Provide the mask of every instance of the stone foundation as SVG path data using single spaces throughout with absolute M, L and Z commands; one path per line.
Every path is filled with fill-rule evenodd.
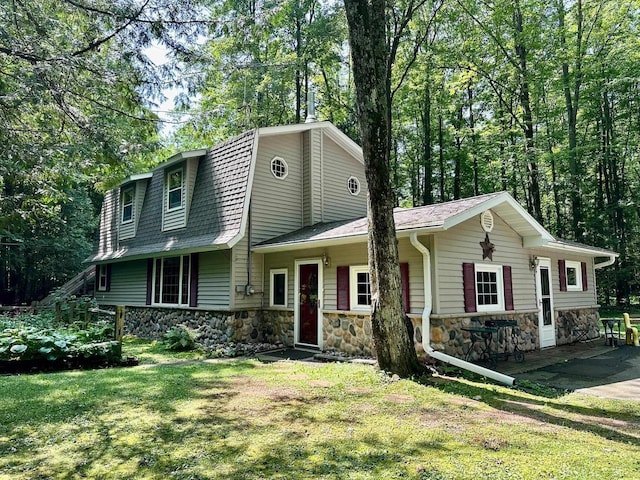
M 159 340 L 172 327 L 182 324 L 198 332 L 198 341 L 206 346 L 235 342 L 253 343 L 266 341 L 262 318 L 262 312 L 254 311 L 222 312 L 156 308 L 126 307 L 125 332 L 143 338 Z
M 579 340 L 587 340 L 599 338 L 600 334 L 599 323 L 599 313 L 597 308 L 587 308 L 576 310 L 562 310 L 556 312 L 556 323 L 557 345 L 573 343 Z
M 133 307 L 126 308 L 125 332 L 144 338 L 160 339 L 165 332 L 175 325 L 183 324 L 198 331 L 198 340 L 206 346 L 234 342 L 252 343 L 264 342 L 292 347 L 294 343 L 294 312 L 285 310 L 271 310 L 224 312 Z M 430 323 L 431 345 L 434 349 L 459 358 L 464 358 L 471 345 L 471 333 L 461 329 L 470 326 L 483 326 L 486 320 L 504 319 L 517 321 L 516 335 L 507 338 L 511 350 L 515 341 L 522 352 L 539 349 L 538 312 L 526 312 L 495 315 L 482 315 L 444 318 L 432 317 Z M 374 356 L 371 321 L 369 314 L 355 314 L 343 312 L 325 312 L 323 316 L 323 349 L 357 356 Z M 596 308 L 585 309 L 556 311 L 556 336 L 558 345 L 573 343 L 585 332 L 583 339 L 599 338 L 599 314 Z M 423 356 L 422 339 L 423 335 L 421 317 L 413 314 L 410 318 L 413 325 L 414 341 L 417 353 Z M 479 358 L 480 345 L 476 343 L 469 359 L 474 360 Z M 493 338 L 492 350 L 496 350 L 498 342 L 504 342 L 505 338 Z M 510 330 L 500 330 L 508 334 Z
M 499 329 L 500 336 L 494 336 L 491 347 L 492 351 L 503 351 L 505 339 L 509 342 L 509 350 L 513 350 L 515 340 L 520 351 L 530 351 L 539 348 L 538 321 L 537 312 L 530 313 L 490 315 L 479 315 L 472 317 L 433 318 L 430 322 L 431 330 L 431 344 L 434 349 L 455 357 L 464 359 L 472 343 L 472 333 L 461 329 L 463 328 L 484 326 L 486 320 L 510 320 L 517 321 L 518 325 L 513 331 L 515 335 L 511 335 L 512 329 Z M 474 349 L 471 353 L 469 359 L 473 361 L 479 358 L 483 342 L 479 341 L 474 345 Z M 499 341 L 503 346 L 498 350 Z M 503 338 L 504 334 L 509 338 Z
M 281 344 L 292 348 L 294 344 L 294 312 L 282 310 L 262 310 L 264 341 L 275 344 Z

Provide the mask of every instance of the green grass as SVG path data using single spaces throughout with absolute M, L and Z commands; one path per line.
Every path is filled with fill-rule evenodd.
M 580 479 L 637 478 L 640 467 L 640 402 L 623 402 L 576 395 L 534 395 L 518 390 L 461 379 L 435 379 L 423 382 L 403 380 L 397 382 L 367 366 L 344 364 L 263 363 L 247 359 L 196 361 L 197 353 L 175 355 L 163 350 L 160 345 L 130 341 L 125 344 L 124 355 L 137 355 L 143 364 L 138 367 L 1 377 L 0 414 L 0 479 L 304 479 L 308 478 L 345 479 Z

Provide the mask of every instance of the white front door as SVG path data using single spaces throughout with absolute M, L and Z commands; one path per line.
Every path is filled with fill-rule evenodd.
M 536 274 L 537 282 L 537 296 L 539 323 L 540 343 L 540 349 L 544 348 L 551 347 L 556 345 L 556 333 L 553 303 L 550 260 L 545 258 L 539 258 Z

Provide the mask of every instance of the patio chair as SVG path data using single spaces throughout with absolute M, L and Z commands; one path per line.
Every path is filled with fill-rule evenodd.
M 623 313 L 624 323 L 625 321 L 626 340 L 626 344 L 629 345 L 633 344 L 637 347 L 640 346 L 639 336 L 637 327 L 632 326 L 630 319 L 629 313 Z

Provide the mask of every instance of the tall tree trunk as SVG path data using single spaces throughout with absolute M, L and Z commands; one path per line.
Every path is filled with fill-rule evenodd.
M 469 126 L 471 134 L 472 151 L 473 173 L 473 183 L 474 195 L 479 195 L 479 178 L 478 165 L 477 136 L 475 130 L 475 121 L 473 107 L 473 91 L 470 85 L 467 89 L 469 105 L 468 103 L 469 115 Z
M 525 139 L 525 153 L 527 164 L 527 204 L 531 214 L 542 224 L 543 216 L 542 218 L 538 168 L 535 150 L 533 117 L 530 98 L 529 87 L 529 81 L 527 53 L 524 36 L 523 19 L 519 1 L 516 0 L 514 12 L 515 42 L 515 51 L 518 59 L 519 67 L 519 91 L 520 103 L 523 110 L 523 124 Z
M 462 169 L 463 155 L 462 147 L 463 139 L 461 135 L 461 131 L 463 122 L 463 108 L 461 104 L 458 108 L 457 116 L 456 133 L 455 139 L 456 147 L 454 174 L 453 195 L 453 199 L 456 200 L 461 198 Z
M 394 196 L 391 185 L 389 160 L 390 156 L 391 110 L 390 71 L 391 61 L 387 43 L 386 26 L 386 0 L 345 0 L 356 92 L 356 100 L 365 166 L 365 174 L 368 184 L 369 264 L 372 294 L 371 319 L 375 350 L 380 368 L 406 377 L 421 370 L 413 343 L 407 328 L 401 300 L 401 281 L 393 212 Z
M 439 163 L 440 177 L 439 181 L 440 185 L 440 201 L 445 203 L 446 199 L 446 194 L 445 189 L 446 185 L 445 180 L 445 172 L 444 149 L 444 135 L 443 118 L 442 113 L 439 113 L 438 120 L 438 133 L 439 155 Z
M 567 124 L 569 147 L 569 178 L 570 184 L 569 195 L 572 211 L 572 230 L 577 241 L 583 241 L 584 233 L 582 213 L 581 194 L 582 175 L 578 159 L 577 146 L 577 116 L 582 78 L 582 64 L 583 48 L 582 44 L 583 30 L 583 23 L 582 0 L 577 0 L 576 4 L 577 14 L 576 49 L 576 56 L 573 74 L 573 85 L 571 83 L 568 60 L 565 56 L 562 65 L 562 77 L 567 117 Z M 566 49 L 565 17 L 564 0 L 558 0 L 557 5 L 561 48 Z M 571 91 L 573 87 L 573 96 Z
M 425 81 L 424 98 L 424 106 L 421 117 L 422 126 L 423 148 L 423 167 L 424 171 L 423 190 L 423 205 L 429 205 L 434 203 L 432 177 L 433 173 L 431 135 L 431 102 L 429 80 Z

